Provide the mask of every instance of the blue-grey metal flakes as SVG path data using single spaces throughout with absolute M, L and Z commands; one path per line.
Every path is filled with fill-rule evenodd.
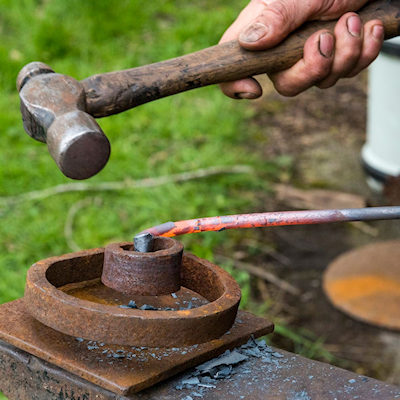
M 262 349 L 265 349 L 267 346 L 266 342 L 263 338 L 263 340 L 257 341 L 257 346 Z
M 135 309 L 137 309 L 138 308 L 135 301 L 134 300 L 130 300 L 128 304 L 129 307 Z
M 221 365 L 234 365 L 248 359 L 248 356 L 240 353 L 236 350 L 230 351 L 228 350 L 220 356 L 215 359 L 211 360 L 196 367 L 197 370 L 204 372 L 209 371 L 214 368 Z
M 209 384 L 202 383 L 198 384 L 199 387 L 210 388 L 216 388 L 216 386 L 212 384 Z
M 215 384 L 217 381 L 217 380 L 212 378 L 208 376 L 205 376 L 200 378 L 201 383 Z
M 254 347 L 256 348 L 248 348 L 243 350 L 243 353 L 248 356 L 253 357 L 259 358 L 262 357 L 262 353 L 258 347 Z
M 247 343 L 241 346 L 241 349 L 243 349 L 256 348 L 258 345 L 253 336 L 251 337 L 250 338 Z
M 141 306 L 140 309 L 141 310 L 157 310 L 157 308 L 151 305 L 145 304 Z
M 196 385 L 200 383 L 200 382 L 199 378 L 195 377 L 190 377 L 192 378 L 183 379 L 181 382 L 182 385 Z
M 223 379 L 229 377 L 232 371 L 232 365 L 228 365 L 230 366 L 225 366 L 217 370 L 215 374 L 212 376 L 217 379 Z

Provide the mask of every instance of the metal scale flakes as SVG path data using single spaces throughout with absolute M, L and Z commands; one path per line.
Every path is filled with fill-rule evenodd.
M 215 357 L 227 350 L 245 343 L 251 336 L 258 337 L 272 332 L 274 324 L 246 312 L 240 311 L 232 329 L 220 338 L 206 343 L 178 348 L 135 348 L 130 346 L 110 345 L 91 342 L 62 334 L 38 322 L 25 311 L 23 301 L 20 299 L 0 306 L 0 339 L 18 348 L 36 356 L 88 381 L 112 392 L 122 395 L 129 395 L 149 387 L 178 373 Z

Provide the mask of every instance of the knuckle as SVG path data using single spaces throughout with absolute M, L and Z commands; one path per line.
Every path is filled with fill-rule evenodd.
M 272 14 L 275 18 L 275 23 L 279 26 L 286 26 L 290 28 L 291 28 L 292 22 L 294 18 L 293 17 L 293 12 L 287 4 L 288 3 L 280 2 L 281 1 L 271 4 L 271 5 L 268 9 L 269 14 Z
M 268 0 L 252 0 L 256 3 L 262 6 L 263 9 L 259 16 L 258 16 L 260 20 L 265 21 L 276 26 L 282 27 L 282 26 L 291 28 L 295 13 L 294 15 L 295 10 L 293 8 L 287 1 L 279 0 L 272 1 Z
M 329 74 L 331 70 L 331 66 L 321 63 L 314 63 L 309 66 L 308 73 L 310 77 L 310 81 L 311 80 L 315 82 L 318 82 L 324 79 Z
M 299 92 L 297 89 L 289 85 L 284 81 L 277 80 L 277 81 L 272 82 L 274 83 L 274 87 L 277 92 L 283 96 L 288 97 L 292 97 L 296 96 Z
M 324 2 L 320 2 L 320 8 L 318 14 L 324 18 L 322 19 L 336 18 L 340 17 L 345 12 L 358 10 L 361 7 L 368 1 L 364 0 L 344 0 L 340 1 L 332 0 L 325 0 Z
M 361 51 L 361 43 L 360 45 L 348 46 L 342 48 L 341 51 L 341 57 L 343 61 L 343 62 L 356 60 L 360 57 Z
M 318 83 L 315 86 L 319 88 L 320 89 L 327 89 L 332 87 L 336 84 L 337 80 L 338 79 L 333 79 L 335 80 L 329 80 Z

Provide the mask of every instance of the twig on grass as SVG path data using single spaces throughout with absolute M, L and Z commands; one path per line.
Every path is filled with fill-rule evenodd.
M 80 246 L 77 244 L 73 237 L 74 230 L 73 230 L 75 218 L 77 214 L 81 209 L 86 207 L 92 204 L 98 203 L 101 199 L 98 197 L 89 197 L 82 200 L 76 202 L 72 205 L 68 211 L 66 219 L 64 226 L 64 236 L 67 244 L 72 251 L 76 252 L 81 250 Z
M 264 269 L 251 264 L 236 260 L 230 258 L 219 254 L 215 257 L 222 262 L 228 262 L 233 263 L 233 267 L 247 272 L 252 275 L 264 280 L 265 280 L 278 287 L 282 290 L 293 295 L 297 296 L 301 294 L 301 291 L 296 287 L 284 280 L 283 280 L 272 273 Z
M 160 186 L 172 183 L 177 183 L 204 178 L 217 175 L 230 174 L 248 174 L 254 171 L 252 167 L 244 165 L 235 165 L 237 166 L 203 168 L 198 170 L 185 172 L 157 177 L 134 180 L 127 179 L 123 181 L 96 183 L 76 182 L 58 185 L 44 189 L 28 192 L 13 196 L 8 196 L 0 197 L 0 205 L 7 206 L 18 204 L 27 201 L 41 200 L 58 194 L 74 192 L 118 191 L 141 188 L 147 188 Z

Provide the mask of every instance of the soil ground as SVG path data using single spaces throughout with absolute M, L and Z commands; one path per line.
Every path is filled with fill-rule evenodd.
M 259 254 L 245 258 L 246 262 L 262 266 L 267 264 L 271 272 L 301 289 L 302 295 L 298 296 L 283 293 L 268 283 L 258 291 L 262 301 L 266 297 L 274 300 L 269 316 L 280 318 L 292 329 L 310 331 L 323 341 L 323 347 L 338 358 L 333 362 L 341 366 L 395 384 L 400 384 L 400 333 L 378 328 L 356 321 L 337 310 L 329 303 L 322 290 L 321 284 L 323 272 L 330 262 L 345 251 L 370 243 L 400 237 L 400 224 L 396 221 L 369 223 L 368 230 L 348 224 L 340 224 L 298 227 L 287 227 L 259 230 L 257 241 L 273 247 L 284 259 L 283 263 Z M 366 123 L 366 101 L 367 75 L 365 73 L 357 78 L 343 81 L 331 89 L 324 91 L 313 89 L 295 98 L 284 98 L 275 93 L 270 85 L 266 84 L 264 98 L 254 103 L 257 111 L 255 122 L 266 135 L 248 144 L 252 151 L 261 151 L 266 159 L 282 156 L 291 158 L 291 172 L 282 177 L 285 183 L 305 189 L 326 188 L 360 195 L 370 203 L 377 205 L 385 200 L 373 195 L 367 186 L 360 162 L 360 151 L 365 139 Z M 290 205 L 264 193 L 259 198 L 262 209 L 277 210 L 290 209 Z M 279 346 L 294 350 L 293 343 L 276 334 L 271 340 Z

